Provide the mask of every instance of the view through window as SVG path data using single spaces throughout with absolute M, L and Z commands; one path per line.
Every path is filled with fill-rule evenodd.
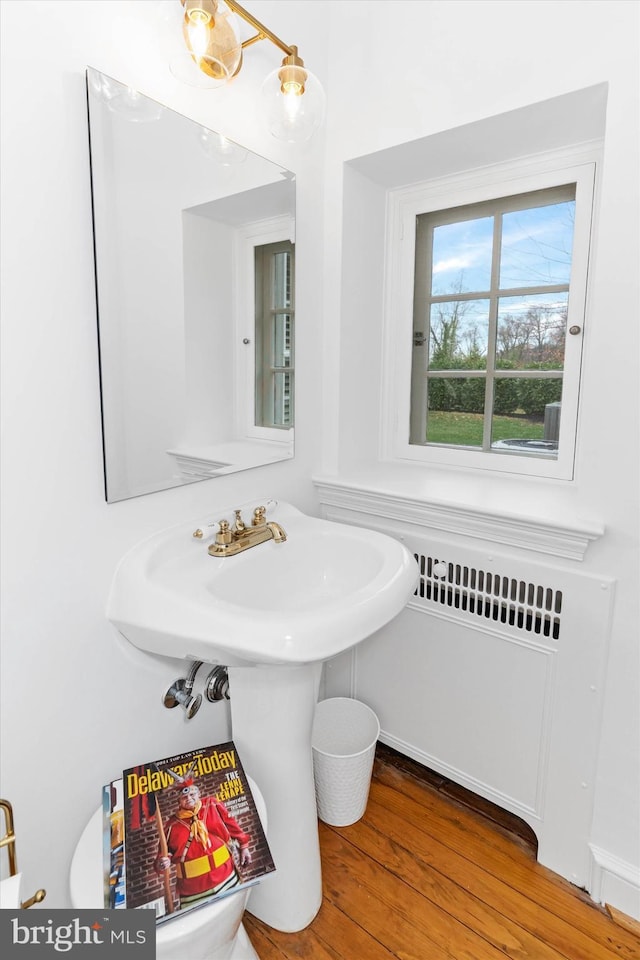
M 563 384 L 565 343 L 574 228 L 576 184 L 567 185 L 416 216 L 416 232 L 410 443 L 454 447 L 557 459 Z
M 293 408 L 294 386 L 294 245 L 288 240 L 255 247 L 256 309 L 256 345 L 255 422 L 257 426 L 288 429 L 294 425 L 294 412 Z

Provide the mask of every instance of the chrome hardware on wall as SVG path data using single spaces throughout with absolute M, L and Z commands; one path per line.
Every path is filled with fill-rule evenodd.
M 12 807 L 9 801 L 0 799 L 0 806 L 4 812 L 6 828 L 6 833 L 0 840 L 0 848 L 6 846 L 8 850 L 10 876 L 16 876 L 18 872 L 15 846 L 16 842 L 14 830 L 13 814 Z M 39 903 L 43 901 L 47 892 L 43 889 L 39 889 L 35 894 L 20 905 L 22 909 L 26 909 L 30 907 L 35 903 Z
M 216 665 L 209 674 L 205 682 L 205 693 L 206 697 L 209 702 L 215 702 L 225 699 L 230 700 L 228 674 L 227 667 L 220 665 Z
M 183 706 L 185 710 L 187 719 L 191 719 L 196 713 L 200 707 L 202 702 L 202 697 L 199 693 L 196 697 L 191 696 L 197 672 L 203 661 L 194 661 L 192 666 L 186 679 L 181 678 L 175 681 L 166 693 L 163 701 L 166 708 L 173 708 L 179 704 Z

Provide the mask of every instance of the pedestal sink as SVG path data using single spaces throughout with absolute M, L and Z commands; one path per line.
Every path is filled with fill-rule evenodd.
M 291 933 L 309 925 L 320 906 L 322 893 L 311 745 L 311 732 L 322 662 L 360 643 L 399 613 L 415 590 L 418 572 L 415 560 L 402 544 L 378 532 L 306 516 L 290 504 L 280 502 L 269 510 L 268 519 L 282 526 L 288 539 L 281 543 L 269 540 L 236 555 L 219 558 L 208 555 L 207 542 L 193 538 L 193 524 L 183 524 L 158 533 L 131 549 L 116 569 L 106 614 L 130 643 L 152 654 L 220 663 L 228 666 L 233 738 L 245 766 L 265 796 L 269 821 L 269 840 L 277 870 L 252 891 L 248 910 L 274 928 Z M 221 510 L 220 520 L 234 512 Z

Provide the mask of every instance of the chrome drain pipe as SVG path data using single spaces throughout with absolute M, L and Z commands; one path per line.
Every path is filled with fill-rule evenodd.
M 228 675 L 227 666 L 217 665 L 210 672 L 205 682 L 205 694 L 208 701 L 213 702 L 219 701 L 225 699 L 230 700 Z

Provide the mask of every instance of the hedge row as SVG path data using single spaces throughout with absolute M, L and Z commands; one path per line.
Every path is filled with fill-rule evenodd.
M 560 401 L 562 389 L 562 379 L 500 379 L 495 381 L 494 394 L 494 413 L 501 415 L 509 415 L 520 411 L 531 416 L 543 416 L 547 404 Z M 484 412 L 485 378 L 450 379 L 437 379 L 433 378 L 429 380 L 428 405 L 430 410 L 437 411 L 480 413 Z

